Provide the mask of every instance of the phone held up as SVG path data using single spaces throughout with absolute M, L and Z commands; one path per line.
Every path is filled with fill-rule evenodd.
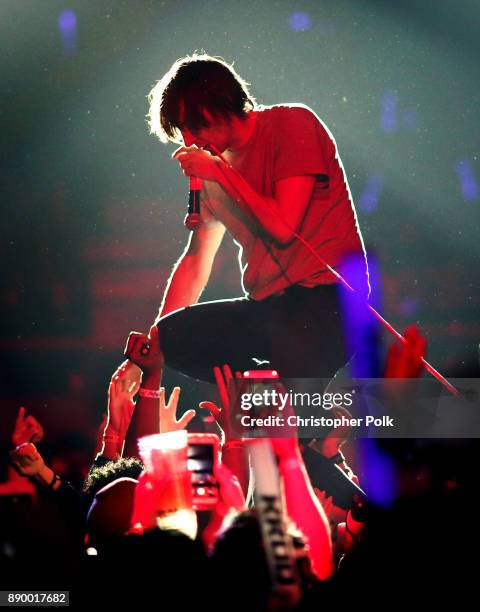
M 195 510 L 211 510 L 219 500 L 218 487 L 218 483 L 215 477 L 215 468 L 219 459 L 219 438 L 216 434 L 210 433 L 188 433 L 188 446 L 187 463 L 192 479 L 193 505 Z

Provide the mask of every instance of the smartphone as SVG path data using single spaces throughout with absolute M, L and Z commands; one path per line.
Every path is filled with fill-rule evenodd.
M 267 395 L 280 388 L 281 384 L 277 370 L 248 370 L 243 373 L 243 380 L 247 386 L 248 392 L 252 394 Z M 267 416 L 272 413 L 273 407 L 267 403 L 264 405 L 263 403 L 252 406 L 250 414 L 257 417 Z
M 211 510 L 219 500 L 218 483 L 215 477 L 215 468 L 219 458 L 220 441 L 218 435 L 211 433 L 188 433 L 188 442 L 187 465 L 191 474 L 193 499 L 193 506 L 195 510 Z

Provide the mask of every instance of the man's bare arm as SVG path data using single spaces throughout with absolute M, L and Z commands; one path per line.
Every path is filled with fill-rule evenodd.
M 220 177 L 219 183 L 230 196 L 236 201 L 238 205 L 245 208 L 256 220 L 265 232 L 280 244 L 287 245 L 295 238 L 295 234 L 298 230 L 312 196 L 316 178 L 312 175 L 294 176 L 276 181 L 274 187 L 274 198 L 268 198 L 256 192 L 238 172 L 230 166 L 219 161 Z
M 195 176 L 217 182 L 225 191 L 242 208 L 255 219 L 263 231 L 281 245 L 288 245 L 295 238 L 313 194 L 316 180 L 315 175 L 303 175 L 287 177 L 276 181 L 274 187 L 274 197 L 270 198 L 259 193 L 242 177 L 240 173 L 222 159 L 196 147 L 182 147 L 174 153 L 174 159 L 178 160 L 185 176 Z
M 226 228 L 220 223 L 215 221 L 203 224 L 190 233 L 189 241 L 184 252 L 175 265 L 167 285 L 159 313 L 159 318 L 164 316 L 177 309 L 191 305 L 197 302 L 209 279 L 214 259 L 222 240 Z

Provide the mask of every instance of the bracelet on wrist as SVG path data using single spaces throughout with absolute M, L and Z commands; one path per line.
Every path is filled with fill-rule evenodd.
M 160 390 L 140 388 L 138 393 L 140 397 L 144 398 L 155 399 L 160 399 L 161 395 L 161 391 Z

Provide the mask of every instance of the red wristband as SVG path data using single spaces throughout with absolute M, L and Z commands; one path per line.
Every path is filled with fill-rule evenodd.
M 148 389 L 140 388 L 138 393 L 140 397 L 144 398 L 155 399 L 160 399 L 161 395 L 161 391 L 159 390 Z

